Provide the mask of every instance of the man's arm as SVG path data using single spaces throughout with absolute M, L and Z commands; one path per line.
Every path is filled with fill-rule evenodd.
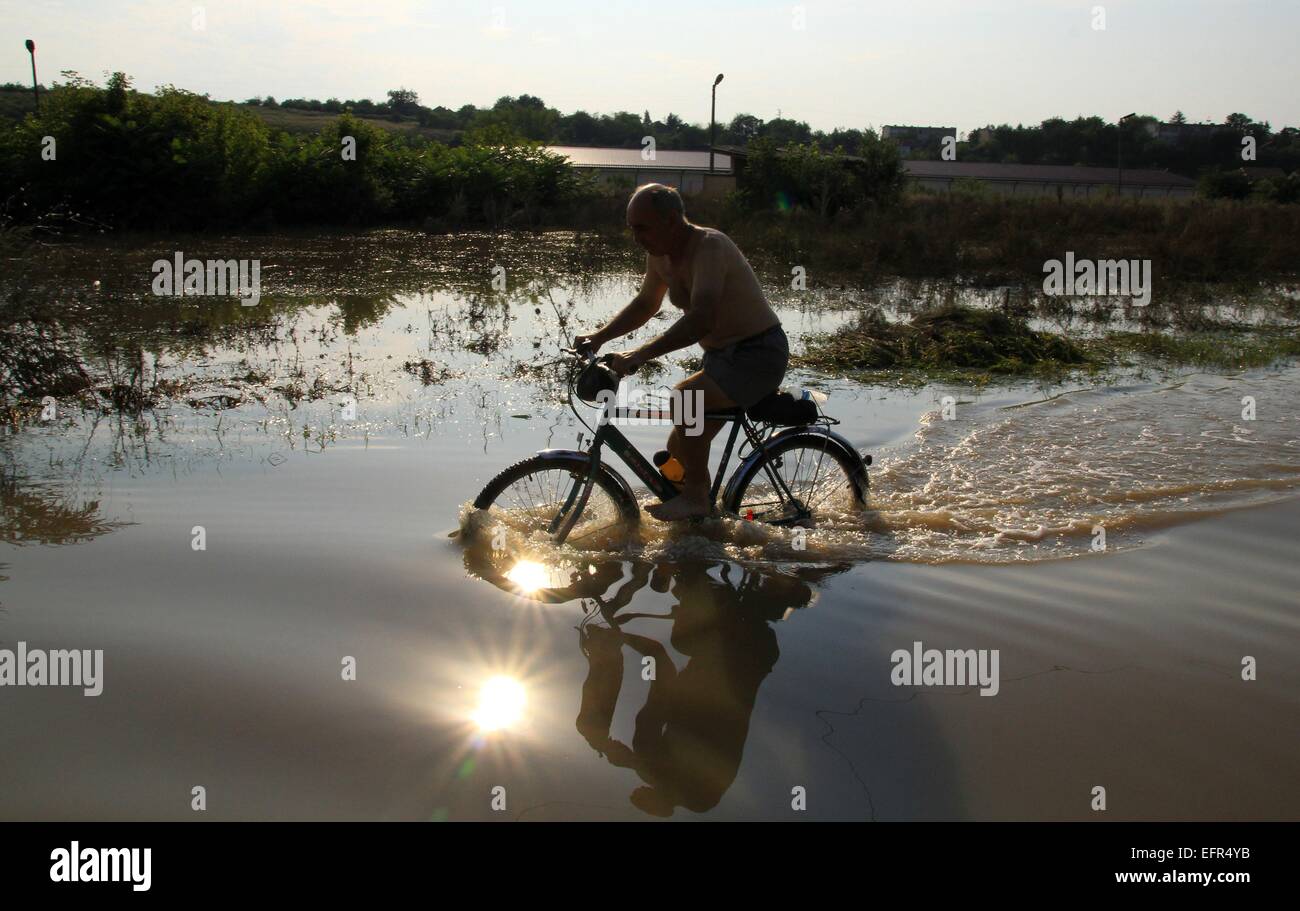
M 584 341 L 597 349 L 608 341 L 631 333 L 645 324 L 661 309 L 663 298 L 667 290 L 667 285 L 649 265 L 647 256 L 647 269 L 640 289 L 636 297 L 605 326 L 596 332 L 586 336 L 578 336 L 575 340 L 580 348 Z

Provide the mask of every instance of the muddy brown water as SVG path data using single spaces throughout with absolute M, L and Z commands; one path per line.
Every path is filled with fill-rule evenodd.
M 612 553 L 533 545 L 503 555 L 458 532 L 472 496 L 497 471 L 540 448 L 574 446 L 585 428 L 562 400 L 564 335 L 598 325 L 636 292 L 636 260 L 621 243 L 566 235 L 489 237 L 374 232 L 361 235 L 139 240 L 45 250 L 7 271 L 2 290 L 11 304 L 41 302 L 105 395 L 61 399 L 54 421 L 27 420 L 1 438 L 0 647 L 104 649 L 103 695 L 60 687 L 0 687 L 0 818 L 192 819 L 192 788 L 207 789 L 207 818 L 560 819 L 567 818 L 1094 819 L 1093 788 L 1106 787 L 1109 818 L 1293 818 L 1300 815 L 1296 608 L 1300 371 L 1291 365 L 1218 376 L 1190 371 L 1113 377 L 1101 385 L 885 388 L 803 371 L 788 380 L 826 392 L 840 431 L 874 460 L 868 515 L 831 517 L 796 548 L 789 536 L 726 520 L 669 529 L 646 518 L 640 542 Z M 149 294 L 150 263 L 179 249 L 188 255 L 262 258 L 262 303 L 158 299 Z M 986 698 L 976 688 L 893 686 L 891 655 L 920 641 L 926 648 L 999 650 L 1000 689 Z M 906 293 L 818 287 L 799 295 L 776 270 L 763 276 L 793 341 L 846 324 L 872 295 L 897 303 Z M 643 452 L 660 448 L 664 427 L 626 428 Z M 687 366 L 672 356 L 646 386 L 671 384 Z

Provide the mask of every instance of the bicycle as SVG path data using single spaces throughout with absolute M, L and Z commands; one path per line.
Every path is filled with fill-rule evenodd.
M 824 414 L 814 401 L 792 424 L 790 416 L 780 414 L 781 394 L 775 392 L 753 406 L 705 413 L 702 418 L 727 421 L 732 425 L 710 492 L 710 507 L 715 510 L 720 489 L 723 507 L 732 517 L 783 527 L 812 527 L 818 514 L 862 511 L 867 503 L 869 455 L 863 457 L 849 441 L 830 428 L 840 422 Z M 488 482 L 472 504 L 509 526 L 529 533 L 545 528 L 555 543 L 602 542 L 620 530 L 635 529 L 640 523 L 640 506 L 627 480 L 600 458 L 607 445 L 662 502 L 678 495 L 678 488 L 654 467 L 615 425 L 622 419 L 671 420 L 671 412 L 615 406 L 609 396 L 594 400 L 580 396 L 580 400 L 601 407 L 598 426 L 586 450 L 547 449 L 509 467 Z M 564 347 L 562 351 L 582 367 L 570 374 L 568 404 L 580 421 L 592 431 L 574 403 L 575 389 L 602 366 L 617 389 L 618 377 L 593 354 Z M 746 437 L 736 455 L 739 464 L 722 489 L 722 481 L 740 432 Z M 597 385 L 608 391 L 609 378 L 598 378 Z

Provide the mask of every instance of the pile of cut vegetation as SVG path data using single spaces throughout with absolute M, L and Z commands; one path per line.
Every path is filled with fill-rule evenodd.
M 952 305 L 947 305 L 915 315 L 909 323 L 892 323 L 877 309 L 862 314 L 857 323 L 832 334 L 808 339 L 804 356 L 795 359 L 800 365 L 826 370 L 915 370 L 978 369 L 998 373 L 1022 373 L 1048 364 L 1083 365 L 1091 360 L 1085 351 L 1064 337 L 1032 330 L 1024 320 L 1010 317 L 1000 312 Z

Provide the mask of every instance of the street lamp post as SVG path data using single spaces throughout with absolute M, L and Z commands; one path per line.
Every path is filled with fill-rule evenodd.
M 724 78 L 723 74 L 718 74 L 712 86 L 711 118 L 710 123 L 710 159 L 709 172 L 711 175 L 714 171 L 714 152 L 713 147 L 716 140 L 716 90 L 717 86 Z
M 1122 198 L 1122 135 L 1123 125 L 1127 120 L 1136 116 L 1135 112 L 1124 116 L 1119 119 L 1117 131 L 1117 195 Z
M 36 109 L 39 114 L 39 95 L 36 71 L 35 58 L 35 44 L 33 40 L 27 38 L 25 45 L 31 57 L 33 84 L 33 89 Z

